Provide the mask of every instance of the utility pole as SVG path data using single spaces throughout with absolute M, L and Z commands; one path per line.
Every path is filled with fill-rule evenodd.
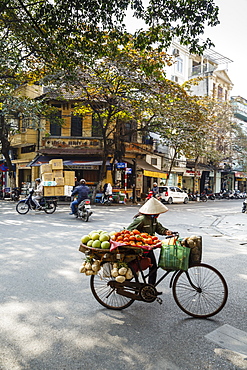
M 132 159 L 133 163 L 133 177 L 132 192 L 132 202 L 135 203 L 136 203 L 136 159 Z

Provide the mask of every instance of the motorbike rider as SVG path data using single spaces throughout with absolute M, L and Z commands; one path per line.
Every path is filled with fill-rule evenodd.
M 73 214 L 75 215 L 77 211 L 77 207 L 79 203 L 83 200 L 88 199 L 88 198 L 90 191 L 89 187 L 86 184 L 86 183 L 85 179 L 81 179 L 78 186 L 76 186 L 71 195 L 71 196 L 78 195 L 78 196 L 71 204 L 71 212 L 68 214 L 73 215 Z
M 157 221 L 158 216 L 162 213 L 168 212 L 168 208 L 156 199 L 157 198 L 152 197 L 139 209 L 139 213 L 135 216 L 133 221 L 126 229 L 131 231 L 135 229 L 139 230 L 140 232 L 147 233 L 154 236 L 156 232 L 161 235 L 171 235 L 172 231 L 164 227 L 161 223 Z M 154 285 L 156 281 L 157 273 L 157 264 L 155 256 L 153 250 L 144 253 L 145 257 L 150 257 L 152 266 L 149 269 L 150 277 L 149 275 L 148 283 Z
M 37 178 L 35 179 L 36 189 L 34 190 L 34 194 L 36 194 L 32 196 L 32 200 L 35 204 L 36 205 L 36 209 L 38 209 L 39 210 L 43 208 L 40 205 L 38 200 L 40 200 L 43 196 L 43 186 L 42 182 L 40 178 Z

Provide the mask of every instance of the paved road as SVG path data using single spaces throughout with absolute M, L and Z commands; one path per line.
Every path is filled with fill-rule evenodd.
M 89 286 L 89 279 L 78 272 L 83 255 L 78 250 L 80 237 L 93 229 L 118 230 L 129 224 L 139 207 L 135 206 L 94 207 L 94 213 L 90 222 L 84 223 L 68 215 L 69 207 L 60 205 L 55 215 L 47 215 L 42 212 L 32 212 L 23 216 L 17 214 L 13 203 L 0 201 L 0 229 L 1 233 L 0 280 L 0 368 L 4 370 L 21 369 L 43 370 L 64 369 L 68 370 L 83 369 L 103 370 L 142 369 L 192 370 L 197 369 L 247 369 L 247 355 L 243 355 L 246 347 L 244 343 L 247 330 L 246 309 L 246 287 L 247 237 L 246 233 L 247 215 L 241 213 L 241 201 L 220 201 L 169 206 L 169 212 L 160 216 L 160 221 L 172 230 L 178 230 L 182 236 L 198 234 L 203 236 L 203 261 L 213 265 L 223 273 L 229 286 L 229 299 L 224 309 L 213 318 L 205 320 L 189 318 L 176 306 L 167 281 L 161 286 L 163 304 L 136 302 L 125 311 L 110 311 L 100 306 L 92 296 Z M 214 342 L 208 335 L 221 328 L 239 330 L 237 338 L 231 341 L 241 343 L 240 350 L 235 352 L 236 346 L 229 349 L 223 342 Z

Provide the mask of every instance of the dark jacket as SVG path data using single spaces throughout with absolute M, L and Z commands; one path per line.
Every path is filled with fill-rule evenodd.
M 71 195 L 72 196 L 79 194 L 78 195 L 78 201 L 85 200 L 83 199 L 88 199 L 88 196 L 90 192 L 90 190 L 88 186 L 84 184 L 80 184 L 82 185 L 76 186 Z
M 155 218 L 150 215 L 144 215 L 144 214 L 135 218 L 132 222 L 128 227 L 129 228 L 126 229 L 131 231 L 135 229 L 139 230 L 140 232 L 147 233 L 150 235 L 155 235 L 155 233 L 157 233 L 161 235 L 165 235 L 165 233 L 168 229 L 162 226 L 162 224 L 157 221 L 157 218 Z

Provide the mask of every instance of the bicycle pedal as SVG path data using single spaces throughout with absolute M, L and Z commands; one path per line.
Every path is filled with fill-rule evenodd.
M 157 297 L 156 300 L 160 305 L 164 302 L 163 301 L 161 298 Z

